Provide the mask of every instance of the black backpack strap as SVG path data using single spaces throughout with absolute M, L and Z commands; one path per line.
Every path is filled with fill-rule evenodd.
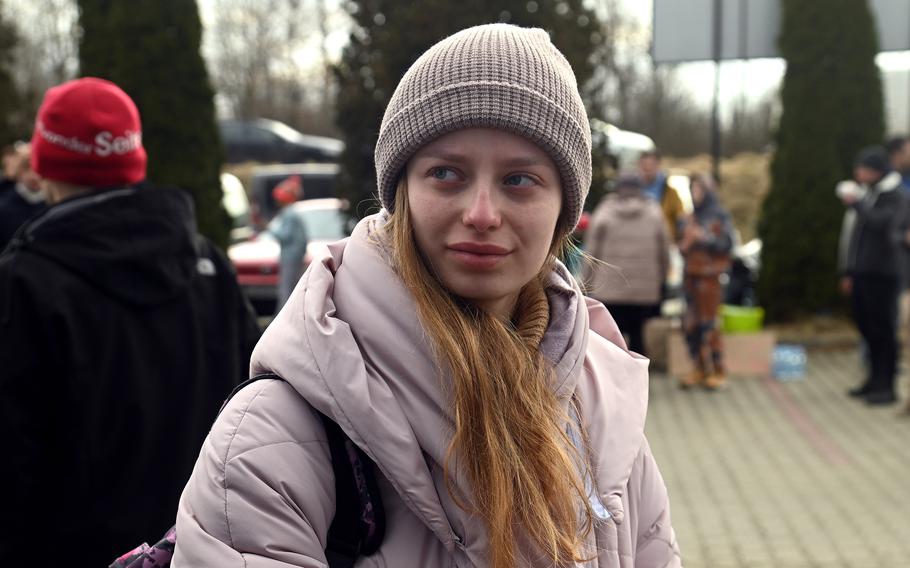
M 338 424 L 323 414 L 319 413 L 327 436 L 333 471 L 335 477 L 336 511 L 328 532 L 325 554 L 330 568 L 352 568 L 359 557 L 371 555 L 381 546 L 385 530 L 385 515 L 375 475 L 375 466 L 371 459 L 345 434 Z M 274 373 L 265 373 L 246 379 L 234 388 L 223 403 L 222 408 L 242 389 L 259 380 L 270 379 L 285 381 Z
M 335 477 L 336 501 L 336 511 L 328 532 L 326 555 L 330 568 L 351 568 L 358 557 L 373 554 L 382 543 L 385 527 L 383 507 L 375 476 L 375 466 L 371 459 L 347 437 L 339 425 L 326 416 L 320 415 L 327 435 Z
M 260 380 L 269 379 L 279 380 L 284 382 L 283 378 L 273 373 L 263 373 L 246 379 L 242 381 L 234 387 L 225 399 L 219 410 L 219 414 L 220 414 L 233 397 L 242 390 L 251 384 Z

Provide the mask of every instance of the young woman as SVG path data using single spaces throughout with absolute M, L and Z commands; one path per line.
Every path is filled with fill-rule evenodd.
M 729 214 L 721 205 L 716 195 L 714 180 L 707 174 L 692 176 L 690 182 L 694 212 L 684 223 L 680 250 L 685 260 L 685 272 L 684 281 L 687 309 L 684 319 L 684 329 L 691 359 L 693 363 L 693 371 L 679 382 L 681 387 L 703 386 L 712 390 L 722 387 L 726 381 L 720 332 L 717 328 L 717 321 L 722 300 L 722 290 L 720 276 L 729 270 L 733 245 L 733 231 Z
M 679 557 L 664 485 L 643 434 L 647 397 L 647 361 L 628 352 L 603 305 L 588 301 L 555 255 L 579 218 L 590 181 L 590 131 L 572 70 L 543 30 L 496 24 L 467 29 L 430 48 L 403 77 L 385 113 L 375 153 L 382 213 L 362 220 L 349 240 L 331 246 L 329 256 L 313 263 L 253 354 L 252 373 L 272 372 L 285 380 L 259 380 L 233 397 L 216 421 L 183 496 L 178 516 L 175 566 L 326 567 L 327 536 L 338 504 L 326 431 L 319 415 L 327 416 L 374 461 L 384 510 L 385 536 L 377 552 L 359 558 L 356 566 L 439 567 L 589 566 L 594 567 L 679 566 Z

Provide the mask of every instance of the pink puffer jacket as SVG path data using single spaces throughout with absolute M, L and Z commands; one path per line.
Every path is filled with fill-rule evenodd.
M 226 568 L 326 567 L 323 550 L 334 511 L 334 482 L 324 430 L 314 409 L 332 418 L 376 462 L 386 517 L 386 536 L 378 553 L 357 561 L 363 567 L 429 568 L 486 566 L 487 536 L 482 522 L 455 505 L 446 487 L 442 465 L 453 422 L 436 367 L 409 297 L 376 243 L 376 227 L 383 219 L 374 216 L 361 222 L 350 240 L 332 245 L 328 257 L 313 263 L 254 351 L 252 373 L 275 372 L 288 382 L 260 380 L 236 395 L 217 418 L 178 506 L 176 568 L 207 566 Z M 628 353 L 612 319 L 599 303 L 587 302 L 562 266 L 552 276 L 548 291 L 553 316 L 540 348 L 556 366 L 556 394 L 567 403 L 574 395 L 590 441 L 594 486 L 589 499 L 602 513 L 588 544 L 598 557 L 584 566 L 602 568 L 680 566 L 679 552 L 670 522 L 667 492 L 643 433 L 647 400 L 647 360 Z M 465 479 L 454 479 L 463 495 L 470 495 Z M 547 566 L 528 560 L 523 566 Z

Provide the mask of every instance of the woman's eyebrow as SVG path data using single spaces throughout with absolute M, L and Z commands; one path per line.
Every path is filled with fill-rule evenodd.
M 469 158 L 463 154 L 442 150 L 431 150 L 415 156 L 416 160 L 429 159 L 434 159 L 447 162 L 462 163 L 469 161 Z M 548 162 L 542 158 L 531 156 L 517 156 L 501 160 L 497 160 L 497 165 L 504 167 L 518 167 L 545 166 Z
M 463 163 L 469 160 L 465 155 L 456 152 L 452 152 L 441 150 L 429 150 L 431 151 L 422 152 L 415 157 L 416 160 L 433 159 L 448 162 Z
M 520 156 L 502 160 L 500 163 L 504 166 L 513 167 L 543 166 L 547 164 L 546 160 L 532 156 Z

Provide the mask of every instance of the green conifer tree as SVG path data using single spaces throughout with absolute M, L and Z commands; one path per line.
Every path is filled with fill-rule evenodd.
M 378 204 L 370 201 L 376 191 L 373 152 L 384 110 L 398 82 L 409 67 L 421 54 L 438 41 L 464 28 L 485 23 L 506 22 L 527 27 L 540 27 L 548 30 L 555 44 L 565 55 L 575 71 L 579 85 L 583 86 L 592 75 L 591 57 L 598 27 L 595 13 L 581 0 L 507 0 L 496 2 L 469 0 L 454 2 L 447 0 L 429 0 L 418 5 L 398 0 L 353 0 L 350 5 L 355 26 L 336 73 L 339 90 L 337 106 L 337 123 L 347 145 L 342 158 L 342 176 L 339 189 L 356 207 L 361 215 Z
M 23 134 L 17 131 L 16 119 L 20 102 L 18 94 L 13 80 L 12 69 L 14 52 L 17 42 L 17 36 L 16 31 L 4 12 L 4 4 L 0 0 L 0 145 L 8 144 Z
M 148 179 L 154 184 L 175 186 L 189 191 L 194 197 L 199 231 L 223 247 L 228 243 L 228 217 L 221 204 L 220 168 L 224 156 L 215 119 L 214 94 L 200 51 L 202 28 L 195 0 L 132 0 L 128 2 L 107 0 L 79 0 L 82 35 L 80 46 L 80 68 L 82 76 L 98 76 L 115 82 L 134 99 L 139 109 L 143 124 L 143 141 L 149 156 Z
M 864 145 L 880 143 L 883 135 L 883 106 L 880 74 L 875 62 L 879 38 L 866 0 L 831 0 L 824 2 L 785 0 L 782 4 L 782 30 L 778 44 L 787 64 L 782 91 L 783 112 L 776 137 L 777 149 L 771 165 L 772 187 L 763 205 L 759 233 L 763 241 L 762 268 L 758 295 L 771 320 L 778 322 L 838 306 L 836 268 L 839 231 L 844 209 L 834 194 L 835 183 L 851 176 L 853 158 Z

